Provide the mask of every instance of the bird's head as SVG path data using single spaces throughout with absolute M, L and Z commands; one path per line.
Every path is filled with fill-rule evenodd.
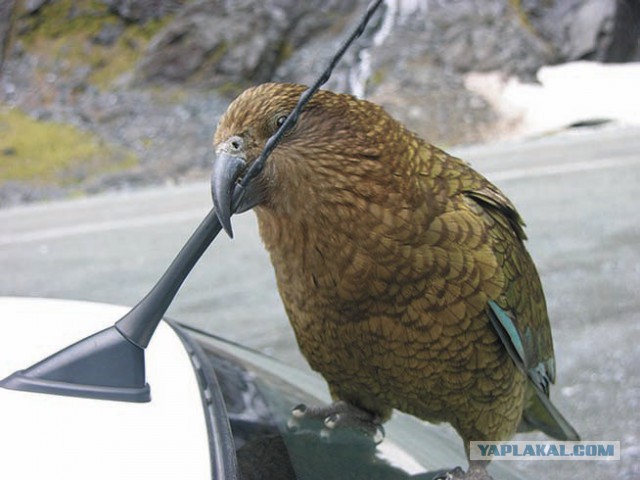
M 389 125 L 393 120 L 378 106 L 351 96 L 321 90 L 316 93 L 306 105 L 294 126 L 288 130 L 267 161 L 264 170 L 253 179 L 236 211 L 241 212 L 257 206 L 276 211 L 291 213 L 298 210 L 312 198 L 321 202 L 322 194 L 331 195 L 341 188 L 347 188 L 365 173 L 369 177 L 377 170 L 382 147 L 387 144 Z M 267 83 L 247 90 L 235 99 L 221 118 L 214 139 L 216 158 L 213 166 L 212 191 L 216 211 L 223 227 L 230 234 L 231 199 L 234 187 L 261 153 L 267 141 L 285 120 L 307 87 L 294 84 Z

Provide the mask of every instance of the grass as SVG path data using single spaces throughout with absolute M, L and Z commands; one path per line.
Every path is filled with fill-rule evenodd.
M 39 121 L 35 120 L 18 110 L 0 110 L 0 182 L 9 181 L 16 181 L 36 184 L 53 183 L 64 186 L 77 184 L 98 174 L 113 172 L 133 167 L 137 162 L 135 155 L 122 149 L 109 146 L 94 135 L 83 131 L 71 125 Z

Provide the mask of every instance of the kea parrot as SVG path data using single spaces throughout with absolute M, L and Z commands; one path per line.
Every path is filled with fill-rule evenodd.
M 555 380 L 555 363 L 550 324 L 539 276 L 525 245 L 524 223 L 513 204 L 498 188 L 464 162 L 431 145 L 372 102 L 321 89 L 307 103 L 293 127 L 288 130 L 238 204 L 232 206 L 232 192 L 269 139 L 284 122 L 307 87 L 297 84 L 267 83 L 246 90 L 233 101 L 219 121 L 214 138 L 215 158 L 212 176 L 213 204 L 222 226 L 231 234 L 230 216 L 254 208 L 260 233 L 273 265 L 278 289 L 300 349 L 312 368 L 324 376 L 335 403 L 325 408 L 297 407 L 294 415 L 323 415 L 329 428 L 342 423 L 381 425 L 397 409 L 432 423 L 449 422 L 461 437 L 469 460 L 469 441 L 508 441 L 518 431 L 540 430 L 559 440 L 579 440 L 577 432 L 549 400 L 549 387 Z M 453 472 L 467 478 L 490 478 L 485 469 L 488 461 L 469 461 L 468 473 Z

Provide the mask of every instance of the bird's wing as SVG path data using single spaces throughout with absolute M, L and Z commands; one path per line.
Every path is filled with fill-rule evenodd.
M 463 245 L 458 241 L 450 241 L 451 248 L 462 248 L 467 256 L 471 255 L 475 263 L 497 265 L 498 275 L 490 275 L 469 280 L 478 283 L 473 289 L 485 292 L 487 299 L 493 300 L 506 314 L 503 329 L 514 334 L 503 338 L 511 342 L 505 346 L 519 363 L 532 369 L 542 365 L 545 374 L 537 382 L 541 385 L 555 381 L 554 357 L 551 331 L 542 287 L 534 264 L 524 245 L 525 235 L 523 221 L 513 204 L 498 188 L 460 159 L 450 156 L 434 147 L 429 147 L 427 151 L 432 162 L 425 160 L 422 176 L 426 191 L 435 188 L 437 198 L 447 199 L 448 205 L 444 207 L 438 218 L 446 220 L 449 231 L 474 229 L 478 233 L 475 241 Z M 522 339 L 520 350 L 514 346 L 514 341 L 518 338 Z M 496 280 L 499 286 L 496 290 Z
M 486 207 L 488 213 L 497 221 L 505 227 L 511 227 L 520 241 L 527 240 L 526 234 L 524 230 L 525 224 L 515 207 L 507 197 L 503 193 L 487 181 L 483 186 L 476 189 L 468 190 L 464 192 L 467 196 L 475 200 L 481 205 Z
M 514 319 L 493 300 L 489 300 L 487 312 L 492 325 L 496 331 L 506 349 L 516 365 L 531 381 L 540 390 L 548 396 L 549 392 L 549 384 L 553 383 L 552 378 L 554 370 L 552 359 L 532 364 L 535 360 L 533 354 L 534 350 L 530 344 L 532 335 L 524 336 L 519 332 Z
M 578 433 L 549 400 L 549 385 L 555 382 L 555 363 L 549 322 L 541 286 L 535 267 L 523 244 L 526 237 L 523 229 L 524 223 L 512 203 L 494 186 L 485 180 L 480 187 L 463 192 L 466 196 L 476 202 L 490 219 L 489 232 L 495 243 L 494 252 L 505 274 L 505 288 L 502 297 L 488 300 L 487 313 L 490 321 L 514 363 L 529 379 L 529 391 L 519 431 L 538 429 L 557 439 L 579 441 Z
M 555 365 L 551 332 L 543 292 L 536 269 L 523 243 L 526 238 L 524 231 L 524 223 L 513 205 L 502 192 L 486 180 L 482 179 L 482 183 L 474 188 L 465 190 L 463 194 L 474 202 L 482 209 L 483 217 L 494 254 L 503 273 L 505 285 L 501 296 L 490 300 L 487 311 L 505 346 L 518 366 L 547 394 L 549 383 L 555 382 Z
M 495 302 L 489 299 L 488 306 L 488 313 L 490 320 L 514 362 L 517 366 L 529 379 L 529 392 L 518 431 L 529 431 L 535 429 L 541 430 L 553 437 L 562 440 L 578 441 L 580 437 L 573 427 L 549 400 L 549 392 L 550 374 L 554 367 L 546 362 L 539 363 L 534 367 L 528 364 L 527 351 L 525 347 L 527 340 L 519 334 L 511 317 Z

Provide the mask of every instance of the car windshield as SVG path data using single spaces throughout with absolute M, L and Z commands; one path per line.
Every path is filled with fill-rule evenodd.
M 326 386 L 322 380 L 257 352 L 202 332 L 196 332 L 185 327 L 200 346 L 204 359 L 214 370 L 225 405 L 234 441 L 240 478 L 326 479 L 337 478 L 372 479 L 430 479 L 449 470 L 464 461 L 457 441 L 413 418 L 396 412 L 392 420 L 385 425 L 385 439 L 377 445 L 369 437 L 357 432 L 326 436 L 322 434 L 322 424 L 305 424 L 305 428 L 291 428 L 291 409 L 298 404 L 313 406 L 324 405 L 330 401 Z M 498 464 L 499 478 L 520 478 Z
M 248 362 L 240 364 L 236 358 L 230 358 L 208 347 L 205 352 L 210 363 L 214 368 L 224 398 L 237 452 L 237 459 L 242 478 L 281 478 L 286 479 L 345 478 L 387 478 L 392 479 L 415 478 L 431 478 L 432 475 L 415 477 L 411 475 L 420 468 L 419 462 L 405 457 L 405 468 L 401 468 L 400 462 L 391 462 L 384 447 L 377 446 L 367 437 L 358 434 L 360 441 L 356 441 L 355 432 L 352 441 L 337 441 L 327 440 L 319 434 L 321 427 L 301 430 L 290 429 L 288 425 L 292 406 L 297 404 L 318 405 L 322 400 L 296 387 L 284 378 L 258 368 Z

